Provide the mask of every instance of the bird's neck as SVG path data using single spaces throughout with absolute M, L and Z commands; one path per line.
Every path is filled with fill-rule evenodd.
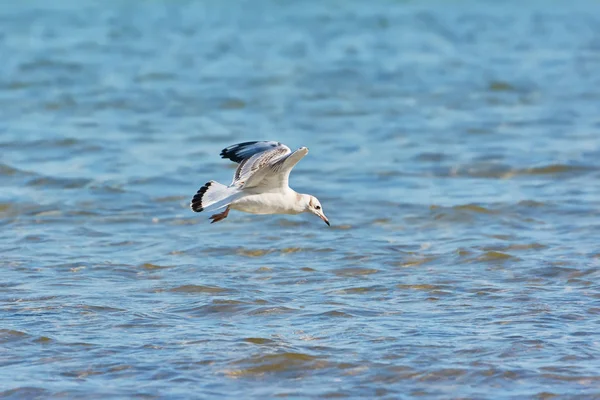
M 298 213 L 304 212 L 308 209 L 309 199 L 310 201 L 310 196 L 306 194 L 302 194 L 300 193 L 294 192 L 295 199 L 296 199 L 295 203 L 295 207 Z

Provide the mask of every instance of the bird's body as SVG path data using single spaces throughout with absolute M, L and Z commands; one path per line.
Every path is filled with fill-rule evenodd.
M 289 175 L 291 170 L 299 160 L 303 158 L 309 151 L 305 146 L 293 152 L 286 146 L 278 142 L 257 141 L 241 143 L 227 147 L 221 151 L 221 157 L 229 159 L 239 164 L 231 184 L 226 186 L 214 181 L 210 181 L 200 188 L 192 200 L 191 205 L 192 210 L 196 212 L 226 208 L 222 213 L 211 216 L 212 222 L 217 222 L 227 217 L 230 209 L 255 214 L 298 214 L 304 212 L 310 212 L 320 217 L 329 225 L 319 202 L 314 196 L 297 193 L 288 186 Z
M 245 196 L 234 202 L 230 206 L 231 209 L 237 210 L 248 213 L 257 214 L 298 214 L 304 212 L 304 205 L 296 200 L 300 195 L 291 189 L 282 192 L 252 193 L 252 191 Z

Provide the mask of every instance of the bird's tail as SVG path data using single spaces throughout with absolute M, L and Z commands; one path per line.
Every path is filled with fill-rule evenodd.
M 239 188 L 226 186 L 215 181 L 209 181 L 198 190 L 191 202 L 191 209 L 196 212 L 201 212 L 205 210 L 216 210 L 227 206 L 237 198 L 240 192 Z

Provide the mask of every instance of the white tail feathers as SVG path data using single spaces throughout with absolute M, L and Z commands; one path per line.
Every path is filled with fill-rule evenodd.
M 239 192 L 239 189 L 235 187 L 229 187 L 214 181 L 209 181 L 197 191 L 191 202 L 191 209 L 196 212 L 201 212 L 208 209 L 215 210 L 225 207 L 235 200 L 236 196 Z

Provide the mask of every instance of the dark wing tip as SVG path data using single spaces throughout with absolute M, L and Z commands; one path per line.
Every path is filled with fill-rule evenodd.
M 255 154 L 263 151 L 271 147 L 275 147 L 282 144 L 278 142 L 256 141 L 249 141 L 232 145 L 222 150 L 220 154 L 221 158 L 228 159 L 234 162 L 239 163 L 245 159 L 250 157 Z M 257 146 L 257 144 L 261 144 Z
M 207 182 L 205 185 L 200 188 L 194 196 L 191 202 L 191 209 L 195 212 L 201 212 L 203 211 L 202 200 L 203 197 L 206 192 L 211 185 L 211 182 Z
M 221 158 L 228 159 L 234 162 L 238 163 L 242 161 L 244 157 L 238 153 L 238 151 L 248 146 L 258 143 L 258 141 L 251 141 L 247 142 L 244 142 L 233 145 L 223 149 L 220 154 Z

